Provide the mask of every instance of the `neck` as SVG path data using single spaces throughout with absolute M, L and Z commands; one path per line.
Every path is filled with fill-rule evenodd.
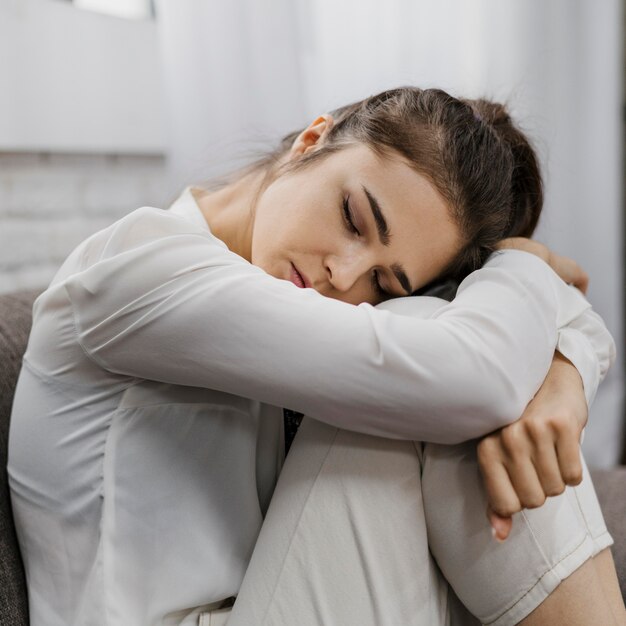
M 265 173 L 262 171 L 245 174 L 237 180 L 215 191 L 207 191 L 196 188 L 191 191 L 213 234 L 224 242 L 229 249 L 250 262 L 251 258 L 251 247 L 254 218 L 254 208 L 257 196 Z

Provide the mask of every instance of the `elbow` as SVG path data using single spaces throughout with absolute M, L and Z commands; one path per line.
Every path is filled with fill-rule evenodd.
M 503 401 L 499 404 L 495 403 L 491 403 L 482 407 L 477 407 L 466 419 L 461 427 L 456 428 L 445 434 L 435 443 L 439 443 L 447 445 L 454 445 L 466 442 L 475 439 L 480 439 L 489 434 L 512 423 L 518 419 L 523 411 L 523 409 L 513 408 L 516 404 Z
M 442 405 L 429 407 L 426 415 L 424 411 L 425 407 L 421 407 L 421 420 L 407 426 L 406 431 L 400 437 L 447 445 L 454 445 L 482 437 L 517 420 L 521 415 L 526 405 L 524 394 L 509 381 L 505 384 L 495 384 L 493 379 L 485 378 L 481 384 L 473 384 L 469 390 L 466 377 L 464 386 L 458 386 L 453 398 L 449 396 L 450 401 Z M 398 432 L 385 436 L 398 437 Z
M 494 431 L 509 425 L 519 419 L 540 385 L 537 380 L 528 380 L 528 376 L 522 376 L 510 375 L 503 367 L 491 367 L 485 377 L 483 383 L 475 392 L 466 406 L 467 413 L 462 427 L 450 433 L 449 440 L 441 443 L 455 444 L 482 437 Z
M 490 403 L 475 408 L 470 415 L 467 415 L 463 425 L 443 435 L 436 443 L 448 445 L 456 445 L 474 439 L 480 439 L 487 435 L 516 421 L 523 412 L 523 408 L 515 400 L 504 398 L 494 399 Z

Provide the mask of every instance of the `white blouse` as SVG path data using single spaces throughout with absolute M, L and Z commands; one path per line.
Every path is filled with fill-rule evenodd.
M 176 624 L 195 608 L 237 594 L 282 462 L 282 408 L 288 407 L 339 427 L 380 436 L 450 443 L 477 437 L 517 419 L 544 379 L 556 346 L 580 371 L 589 403 L 614 357 L 614 344 L 604 325 L 578 290 L 563 283 L 547 264 L 531 254 L 513 250 L 498 252 L 462 283 L 453 302 L 426 297 L 396 299 L 378 306 L 346 304 L 272 277 L 235 254 L 212 234 L 189 189 L 168 211 L 142 207 L 87 239 L 73 251 L 44 293 L 35 301 L 33 325 L 17 388 L 11 422 L 8 472 L 18 536 L 27 574 L 32 626 L 137 625 Z

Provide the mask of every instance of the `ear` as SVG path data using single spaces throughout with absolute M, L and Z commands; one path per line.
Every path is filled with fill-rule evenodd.
M 329 114 L 323 114 L 315 119 L 306 129 L 301 132 L 294 142 L 290 150 L 289 157 L 291 159 L 301 156 L 323 144 L 334 123 L 333 117 Z

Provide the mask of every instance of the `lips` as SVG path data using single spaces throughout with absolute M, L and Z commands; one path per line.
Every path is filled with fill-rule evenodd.
M 291 265 L 290 279 L 294 284 L 300 288 L 307 288 L 311 286 L 310 283 L 304 275 L 299 271 L 293 263 Z

